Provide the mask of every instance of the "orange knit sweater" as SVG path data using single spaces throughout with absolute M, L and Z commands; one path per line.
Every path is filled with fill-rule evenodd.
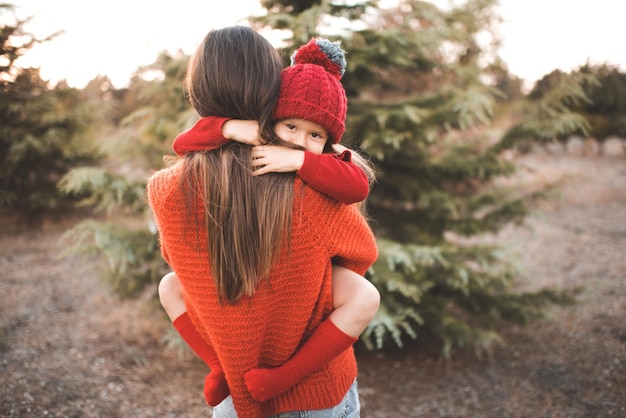
M 244 383 L 244 373 L 259 366 L 277 366 L 289 359 L 298 348 L 333 310 L 331 260 L 362 275 L 372 265 L 378 254 L 374 237 L 366 221 L 354 206 L 344 205 L 309 187 L 296 177 L 294 185 L 294 204 L 291 246 L 288 254 L 280 257 L 272 268 L 270 280 L 259 285 L 255 294 L 232 305 L 218 303 L 216 289 L 208 263 L 207 244 L 204 229 L 197 235 L 192 229 L 196 221 L 185 217 L 184 199 L 179 188 L 180 164 L 155 173 L 148 181 L 147 192 L 159 231 L 162 255 L 177 274 L 184 291 L 186 304 L 190 317 L 204 339 L 213 346 L 223 367 L 239 418 L 264 417 L 286 411 L 326 409 L 340 402 L 357 375 L 356 361 L 351 347 L 319 370 L 309 375 L 287 392 L 264 403 L 259 403 L 253 400 Z

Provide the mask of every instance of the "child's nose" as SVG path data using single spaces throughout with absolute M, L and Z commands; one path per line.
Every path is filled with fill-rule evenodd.
M 295 135 L 295 144 L 305 147 L 306 145 L 306 136 L 307 135 L 298 133 L 299 134 Z

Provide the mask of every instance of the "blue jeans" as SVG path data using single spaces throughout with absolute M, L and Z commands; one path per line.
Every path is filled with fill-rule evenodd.
M 360 404 L 356 379 L 340 403 L 331 408 L 320 410 L 311 410 L 284 412 L 268 418 L 360 418 Z M 237 414 L 234 408 L 231 395 L 213 409 L 213 418 L 237 418 Z

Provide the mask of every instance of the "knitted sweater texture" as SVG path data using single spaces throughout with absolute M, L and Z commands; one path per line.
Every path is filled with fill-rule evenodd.
M 376 259 L 378 254 L 375 239 L 366 221 L 354 206 L 345 205 L 309 187 L 297 177 L 294 182 L 294 205 L 290 248 L 284 246 L 272 269 L 269 281 L 261 282 L 253 296 L 244 298 L 235 304 L 220 304 L 208 260 L 207 243 L 204 228 L 196 234 L 194 215 L 188 216 L 179 184 L 181 162 L 172 167 L 158 171 L 149 179 L 147 189 L 149 201 L 158 227 L 162 254 L 177 275 L 183 288 L 186 306 L 193 323 L 207 343 L 213 346 L 223 367 L 239 418 L 264 417 L 288 411 L 327 409 L 339 403 L 356 377 L 357 368 L 353 350 L 349 349 L 309 375 L 287 392 L 264 403 L 259 403 L 253 400 L 244 383 L 244 375 L 248 370 L 261 366 L 276 367 L 290 358 L 333 309 L 331 260 L 363 275 Z

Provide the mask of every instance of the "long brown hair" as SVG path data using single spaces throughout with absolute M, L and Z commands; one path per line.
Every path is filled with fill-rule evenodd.
M 271 266 L 290 231 L 292 210 L 294 173 L 271 173 L 256 177 L 251 174 L 251 145 L 232 142 L 218 150 L 188 153 L 182 161 L 184 167 L 181 185 L 185 190 L 189 208 L 197 208 L 198 203 L 203 206 L 205 217 L 203 221 L 208 239 L 208 258 L 220 300 L 235 304 L 241 297 L 253 295 L 259 281 L 268 278 Z M 278 97 L 282 62 L 277 52 L 266 39 L 251 29 L 242 25 L 210 31 L 189 61 L 184 87 L 189 101 L 200 116 L 226 116 L 237 119 L 258 120 L 263 138 L 272 143 L 278 140 L 274 136 L 269 122 L 272 110 Z

